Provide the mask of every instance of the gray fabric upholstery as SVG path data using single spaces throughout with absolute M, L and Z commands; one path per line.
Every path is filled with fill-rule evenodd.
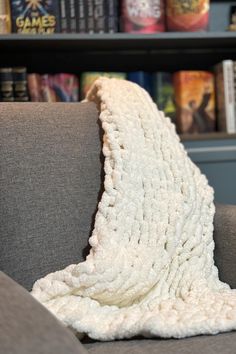
M 74 354 L 106 354 L 110 353 L 119 354 L 205 354 L 230 354 L 235 352 L 236 344 L 236 332 L 220 334 L 215 336 L 201 336 L 179 340 L 171 339 L 155 339 L 151 340 L 145 339 L 118 341 L 104 343 L 92 341 L 83 347 L 70 331 L 65 328 L 45 309 L 30 296 L 22 287 L 18 285 L 4 274 L 0 272 L 0 312 L 1 316 L 0 325 L 0 354 L 63 354 L 67 353 Z
M 217 266 L 219 270 L 219 276 L 221 280 L 229 284 L 232 288 L 236 289 L 236 206 L 230 205 L 222 205 L 218 204 L 216 207 L 216 213 L 214 222 L 215 232 L 214 230 L 215 250 L 215 261 Z M 236 352 L 236 346 L 235 349 Z
M 118 354 L 231 354 L 236 352 L 236 331 L 231 333 L 226 333 L 213 336 L 201 336 L 184 339 L 152 339 L 154 340 L 143 339 L 123 341 L 118 341 L 106 343 L 100 343 L 96 342 L 84 345 L 90 354 L 111 354 L 109 353 Z
M 92 226 L 100 191 L 101 181 L 101 144 L 99 132 L 97 108 L 91 103 L 60 104 L 30 103 L 1 103 L 0 108 L 0 255 L 0 269 L 9 275 L 19 283 L 30 290 L 34 281 L 48 273 L 61 269 L 72 263 L 77 263 L 82 260 L 88 251 L 87 242 Z
M 101 194 L 101 187 L 103 178 L 101 170 L 101 143 L 95 105 L 86 103 L 74 104 L 10 104 L 0 104 L 0 268 L 29 290 L 34 281 L 50 272 L 63 268 L 67 265 L 83 260 L 88 251 L 87 241 L 92 229 L 96 206 Z M 4 275 L 0 273 L 0 354 L 82 353 L 86 352 L 72 334 L 64 328 L 24 290 Z M 144 339 L 106 343 L 91 342 L 85 345 L 88 351 L 95 354 L 111 353 L 118 354 L 128 353 L 133 354 L 150 353 L 167 354 L 197 354 L 201 353 L 216 354 L 228 354 L 236 351 L 236 332 L 213 336 L 201 336 L 182 340 Z M 236 289 L 236 207 L 218 205 L 215 220 L 215 258 L 221 280 L 228 282 L 232 287 Z
M 24 289 L 0 271 L 0 354 L 86 354 L 87 352 L 76 337 L 67 329 L 61 325 L 57 319 L 53 316 Z

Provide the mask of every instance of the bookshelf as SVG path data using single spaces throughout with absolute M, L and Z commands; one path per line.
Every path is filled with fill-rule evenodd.
M 236 32 L 230 32 L 226 31 L 228 23 L 229 6 L 236 3 L 226 0 L 213 0 L 211 4 L 210 17 L 210 27 L 208 32 L 170 32 L 151 34 L 130 34 L 126 33 L 104 34 L 64 34 L 42 35 L 20 35 L 14 34 L 0 35 L 0 66 L 26 66 L 28 72 L 49 73 L 66 72 L 79 74 L 83 71 L 123 71 L 123 72 L 140 70 L 147 71 L 167 71 L 172 72 L 180 70 L 211 70 L 214 65 L 226 59 L 236 60 Z M 217 201 L 236 204 L 236 190 L 234 186 L 236 175 L 236 134 L 210 133 L 211 134 L 186 135 L 180 137 L 193 159 L 208 176 L 211 184 L 217 187 Z M 221 188 L 222 182 L 226 178 L 227 182 Z
M 174 71 L 186 69 L 208 70 L 215 64 L 225 59 L 236 59 L 236 32 L 226 31 L 229 23 L 229 10 L 231 5 L 235 3 L 230 0 L 210 0 L 210 7 L 209 32 L 168 32 L 152 34 L 132 34 L 126 33 L 104 34 L 64 34 L 42 35 L 19 35 L 15 34 L 5 35 L 0 35 L 0 66 L 27 66 L 27 70 L 41 73 L 50 72 L 65 72 L 78 73 L 85 71 L 99 70 L 104 71 L 133 71 L 137 70 L 152 71 Z
M 64 34 L 42 35 L 29 35 L 25 34 L 21 35 L 17 34 L 0 35 L 0 49 L 24 48 L 33 49 L 37 48 L 48 49 L 69 49 L 106 50 L 165 50 L 175 50 L 184 49 L 188 50 L 205 49 L 209 51 L 216 49 L 235 49 L 236 37 L 236 32 L 224 32 L 219 31 L 215 32 L 169 32 L 150 34 L 135 34 L 125 33 L 103 34 Z
M 206 135 L 207 139 L 204 139 L 205 134 L 201 134 L 198 138 L 194 140 L 194 136 L 191 136 L 190 140 L 184 140 L 183 142 L 188 153 L 193 162 L 196 164 L 207 177 L 210 184 L 214 189 L 215 193 L 215 201 L 220 203 L 231 204 L 236 204 L 236 189 L 235 185 L 236 177 L 236 135 L 232 134 L 220 135 L 223 133 L 217 133 L 216 137 L 213 132 L 210 138 L 207 133 Z
M 64 34 L 42 35 L 22 35 L 16 34 L 0 35 L 0 66 L 26 66 L 29 72 L 34 71 L 41 73 L 49 72 L 53 73 L 62 72 L 80 73 L 82 71 L 130 71 L 140 70 L 153 71 L 163 70 L 173 71 L 185 69 L 210 70 L 212 66 L 224 59 L 230 58 L 236 60 L 236 32 L 218 31 L 204 32 L 170 32 L 151 34 L 132 34 L 126 33 L 104 34 Z M 181 137 L 183 141 L 236 138 L 236 136 L 219 133 L 194 135 L 185 135 Z M 215 3 L 221 4 L 221 0 L 216 0 Z
M 232 32 L 219 32 L 174 33 L 163 33 L 142 35 L 121 33 L 113 34 L 65 34 L 43 35 L 20 35 L 14 34 L 4 35 L 0 35 L 0 66 L 11 66 L 20 65 L 27 66 L 29 71 L 46 72 L 57 72 L 66 71 L 76 73 L 76 72 L 97 70 L 108 71 L 121 71 L 138 70 L 155 71 L 160 70 L 169 71 L 184 70 L 182 69 L 208 70 L 215 64 L 225 59 L 231 58 L 236 60 L 236 33 Z
M 235 139 L 236 141 L 236 134 L 230 134 L 222 132 L 213 132 L 213 133 L 195 134 L 184 134 L 180 135 L 181 141 L 185 142 L 186 141 L 204 141 L 209 140 L 207 141 L 218 140 L 224 140 Z

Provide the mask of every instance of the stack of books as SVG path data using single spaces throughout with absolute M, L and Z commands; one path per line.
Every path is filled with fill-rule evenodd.
M 28 91 L 27 84 L 27 77 L 26 68 L 22 67 L 17 67 L 13 68 L 0 68 L 0 101 L 10 102 L 17 101 L 25 102 L 29 101 Z
M 62 73 L 54 75 L 45 74 L 41 75 L 35 73 L 27 74 L 26 67 L 17 67 L 15 68 L 0 68 L 0 101 L 9 102 L 25 102 L 29 101 L 36 102 L 78 102 L 79 98 L 79 82 L 77 76 L 72 74 Z
M 218 131 L 219 132 L 236 133 L 236 62 L 229 60 L 225 60 L 213 67 L 211 71 L 191 71 L 187 70 L 171 73 L 166 72 L 148 73 L 142 72 L 136 73 L 136 78 L 132 77 L 128 73 L 128 78 L 147 89 L 153 98 L 160 110 L 164 111 L 165 115 L 171 118 L 180 134 L 203 133 Z
M 120 1 L 121 25 L 121 31 L 135 33 L 149 33 L 169 31 L 200 31 L 208 29 L 209 17 L 209 0 L 191 0 L 187 1 L 171 0 L 146 0 L 142 1 L 130 0 Z
M 175 0 L 84 0 L 36 0 L 32 1 L 26 0 L 0 0 L 0 33 L 24 33 L 29 34 L 76 33 L 113 33 L 117 32 L 142 33 L 151 33 L 169 31 L 198 31 L 207 30 L 209 17 L 209 0 L 190 0 L 186 2 Z
M 68 73 L 49 74 L 27 73 L 26 67 L 0 68 L 0 101 L 10 102 L 14 101 L 55 102 L 77 102 L 84 99 L 94 80 L 101 76 L 112 77 L 120 79 L 126 79 L 136 83 L 149 92 L 157 106 L 161 110 L 172 120 L 180 134 L 185 134 L 204 133 L 218 131 L 229 133 L 236 133 L 236 63 L 231 60 L 226 60 L 214 66 L 211 71 L 194 71 L 184 70 L 172 73 L 166 72 L 153 72 L 137 71 L 125 73 L 126 72 L 84 72 L 79 75 Z
M 118 4 L 116 0 L 49 0 L 40 0 L 36 1 L 20 0 L 0 0 L 0 34 L 6 33 L 39 34 L 68 33 L 113 33 L 118 31 Z

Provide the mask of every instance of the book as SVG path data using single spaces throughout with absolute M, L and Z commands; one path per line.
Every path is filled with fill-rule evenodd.
M 23 0 L 11 0 L 12 29 L 14 33 L 25 33 L 32 34 L 36 33 L 45 34 L 51 34 L 60 31 L 60 19 L 59 15 L 60 13 L 58 0 L 37 0 L 33 1 Z
M 105 5 L 106 23 L 106 32 L 110 33 L 114 33 L 118 32 L 118 4 L 117 0 L 105 0 Z
M 28 89 L 27 84 L 27 71 L 25 67 L 14 67 L 13 69 L 12 67 L 13 80 L 14 100 L 14 101 L 21 102 L 25 102 L 29 101 Z
M 35 73 L 32 73 L 27 75 L 28 91 L 29 91 L 30 101 L 35 102 L 41 102 L 43 101 L 42 92 L 42 88 L 41 77 L 40 75 Z
M 167 25 L 168 31 L 192 31 L 207 30 L 209 21 L 209 9 L 210 7 L 209 0 L 190 0 L 186 1 L 172 0 L 166 0 L 166 15 Z
M 233 74 L 234 82 L 234 87 L 235 101 L 235 106 L 236 104 L 236 61 L 233 61 L 233 68 L 234 76 Z
M 49 102 L 78 102 L 79 94 L 79 87 L 78 78 L 74 75 L 65 73 L 61 73 L 53 75 L 46 74 L 41 75 L 33 73 L 28 75 L 28 85 L 29 93 L 31 101 L 36 102 L 42 102 L 40 101 Z
M 76 9 L 77 13 L 76 17 L 77 25 L 76 23 L 77 32 L 80 33 L 86 33 L 86 19 L 87 15 L 86 11 L 87 7 L 86 4 L 86 0 L 77 0 L 77 4 Z
M 87 30 L 86 32 L 90 33 L 94 33 L 95 29 L 94 12 L 94 7 L 93 0 L 88 0 L 86 1 L 87 9 L 86 7 L 87 21 Z
M 163 111 L 167 117 L 171 118 L 171 119 L 176 125 L 176 109 L 175 102 L 174 89 L 172 77 L 172 74 L 167 72 L 158 72 L 153 74 L 153 99 L 154 101 L 157 105 L 159 110 Z
M 14 101 L 14 97 L 13 82 L 12 68 L 0 68 L 0 101 L 5 102 L 12 102 Z
M 11 33 L 11 20 L 10 9 L 10 5 L 9 0 L 0 0 L 0 34 L 4 34 Z
M 175 94 L 175 99 L 177 112 L 176 117 L 177 129 L 179 133 L 202 133 L 215 131 L 215 103 L 214 80 L 214 76 L 211 72 L 201 71 L 181 71 L 174 73 L 173 78 Z
M 105 0 L 93 0 L 94 8 L 94 29 L 95 33 L 105 33 L 106 29 L 106 25 L 105 8 Z
M 60 32 L 63 33 L 68 33 L 69 31 L 69 18 L 68 13 L 67 15 L 68 10 L 66 5 L 68 0 L 59 0 L 60 12 Z
M 231 31 L 236 31 L 236 5 L 232 5 L 231 7 L 230 5 L 230 14 L 229 25 L 228 30 Z
M 151 74 L 147 72 L 141 71 L 137 71 L 135 72 L 131 72 L 127 73 L 127 80 L 131 81 L 138 84 L 138 85 L 142 87 L 151 94 L 152 94 L 152 83 Z
M 53 78 L 51 75 L 45 74 L 43 75 L 41 75 L 41 84 L 42 100 L 45 102 L 57 102 L 57 97 L 55 92 L 52 87 L 53 85 Z
M 69 32 L 72 33 L 76 33 L 76 26 L 77 28 L 76 19 L 76 6 L 75 1 L 77 0 L 67 0 L 66 5 L 67 3 L 68 9 L 68 13 L 69 19 L 68 17 L 69 23 Z
M 130 33 L 150 33 L 161 32 L 165 31 L 164 6 L 164 0 L 145 0 L 141 1 L 133 0 L 122 0 L 121 5 L 121 13 L 122 31 Z
M 236 106 L 235 101 L 234 76 L 233 60 L 224 60 L 224 61 L 215 66 L 215 77 L 216 89 L 217 111 L 217 127 L 219 131 L 230 133 L 236 133 L 235 110 Z
M 56 99 L 57 101 L 66 102 L 78 102 L 79 98 L 79 87 L 78 78 L 74 75 L 65 73 L 61 73 L 53 76 L 52 81 L 52 87 L 51 87 L 54 91 L 56 95 Z
M 112 78 L 112 77 L 120 79 L 126 79 L 126 73 L 116 72 L 83 72 L 80 78 L 81 97 L 81 98 L 84 99 L 93 82 L 98 78 L 102 76 Z

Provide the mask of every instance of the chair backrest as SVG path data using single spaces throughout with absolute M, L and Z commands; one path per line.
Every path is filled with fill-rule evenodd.
M 77 263 L 83 260 L 88 252 L 88 241 L 93 225 L 93 221 L 101 191 L 102 178 L 101 173 L 101 132 L 98 122 L 98 115 L 95 105 L 91 103 L 80 103 L 70 104 L 58 103 L 54 104 L 40 103 L 0 103 L 0 269 L 29 290 L 34 281 L 48 273 L 61 269 L 72 263 Z
M 30 290 L 35 280 L 49 273 L 63 268 L 72 263 L 77 263 L 84 260 L 89 251 L 88 240 L 92 230 L 98 202 L 102 192 L 103 181 L 101 145 L 101 128 L 98 122 L 98 115 L 95 105 L 91 103 L 66 104 L 60 103 L 53 104 L 41 103 L 0 103 L 0 269 L 25 287 Z M 234 233 L 229 228 L 235 218 L 231 214 L 231 208 L 235 212 L 235 208 L 217 206 L 217 211 L 215 221 L 215 259 L 220 271 L 220 278 L 235 288 L 235 272 L 236 267 Z

